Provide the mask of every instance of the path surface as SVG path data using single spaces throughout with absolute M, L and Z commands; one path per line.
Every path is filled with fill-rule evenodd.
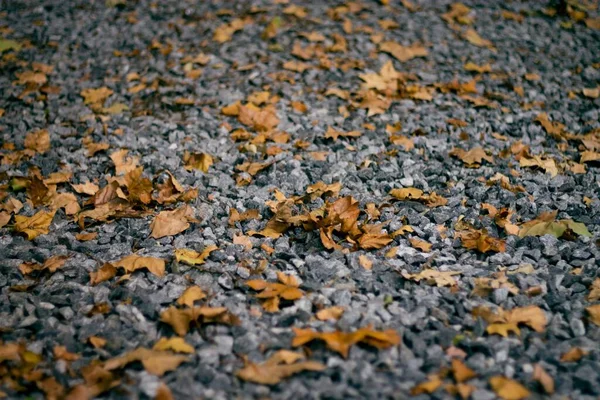
M 595 399 L 600 395 L 600 153 L 600 35 L 597 9 L 574 4 L 556 11 L 543 2 L 466 1 L 463 7 L 444 1 L 277 1 L 32 1 L 3 1 L 0 16 L 0 143 L 0 373 L 7 398 L 101 398 L 218 399 L 249 398 L 429 398 L 516 399 L 520 398 Z

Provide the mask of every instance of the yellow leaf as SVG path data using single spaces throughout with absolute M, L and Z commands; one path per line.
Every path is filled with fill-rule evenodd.
M 358 257 L 359 263 L 365 270 L 370 270 L 372 269 L 372 265 L 373 263 L 371 259 L 365 255 L 361 255 Z
M 164 276 L 165 272 L 165 260 L 153 257 L 146 257 L 140 256 L 136 254 L 132 254 L 113 263 L 115 267 L 119 267 L 124 268 L 126 272 L 130 273 L 135 271 L 141 269 L 145 268 L 153 274 L 160 277 Z
M 333 320 L 338 320 L 343 314 L 345 310 L 343 307 L 339 306 L 331 306 L 333 307 L 326 308 L 319 311 L 316 314 L 317 319 L 322 320 L 320 321 Z
M 189 307 L 193 307 L 195 301 L 200 300 L 206 298 L 206 295 L 199 286 L 191 286 L 186 289 L 183 293 L 177 300 L 177 304 L 181 305 L 185 305 Z
M 28 240 L 32 240 L 40 235 L 49 233 L 49 227 L 55 215 L 56 211 L 40 211 L 31 217 L 28 217 L 20 215 L 16 215 L 14 228 L 16 232 L 25 234 Z
M 495 376 L 491 377 L 489 381 L 490 385 L 494 391 L 501 399 L 506 400 L 519 400 L 524 399 L 530 396 L 530 392 L 522 385 L 516 381 L 510 379 L 503 376 Z
M 206 260 L 212 252 L 218 249 L 218 247 L 214 245 L 210 245 L 205 248 L 201 253 L 195 251 L 191 249 L 175 249 L 175 257 L 177 262 L 181 262 L 192 266 L 196 265 L 200 265 L 204 264 Z
M 151 230 L 151 237 L 157 239 L 167 236 L 171 236 L 176 235 L 184 231 L 190 227 L 190 221 L 196 221 L 193 216 L 194 212 L 193 208 L 188 205 L 185 205 L 173 211 L 162 211 L 155 217 L 150 226 Z
M 194 347 L 185 342 L 184 338 L 178 337 L 166 338 L 162 337 L 153 347 L 152 350 L 165 351 L 170 350 L 179 353 L 186 353 L 191 354 L 195 352 Z
M 250 362 L 242 369 L 235 374 L 241 379 L 265 385 L 275 385 L 285 378 L 303 371 L 322 371 L 327 367 L 319 362 L 311 361 L 297 361 L 304 358 L 303 354 L 291 352 L 286 350 L 282 350 L 276 353 L 263 363 L 257 364 Z

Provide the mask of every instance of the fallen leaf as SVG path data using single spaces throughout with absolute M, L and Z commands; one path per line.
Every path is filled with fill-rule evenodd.
M 279 305 L 280 299 L 291 301 L 299 299 L 304 296 L 304 292 L 298 288 L 299 284 L 298 280 L 292 275 L 286 275 L 278 270 L 277 274 L 279 283 L 269 282 L 262 280 L 247 280 L 245 284 L 254 290 L 261 292 L 255 296 L 260 299 L 265 299 L 262 303 L 263 308 L 269 312 L 275 312 L 279 311 Z
M 90 88 L 82 90 L 80 94 L 84 99 L 84 104 L 102 104 L 108 97 L 114 93 L 113 90 L 106 87 L 103 87 L 95 89 Z
M 598 304 L 587 307 L 586 310 L 588 314 L 588 320 L 594 324 L 598 326 L 600 326 L 600 304 Z
M 364 255 L 359 255 L 358 260 L 360 265 L 366 270 L 371 270 L 372 268 L 373 262 L 368 256 Z
M 107 340 L 103 338 L 95 336 L 90 336 L 88 339 L 89 343 L 95 348 L 101 348 L 105 346 L 107 342 Z
M 473 310 L 473 315 L 482 317 L 489 324 L 486 330 L 489 334 L 497 334 L 508 338 L 509 333 L 513 332 L 519 336 L 521 330 L 517 327 L 521 324 L 528 326 L 538 333 L 543 332 L 547 323 L 546 317 L 543 311 L 538 306 L 533 306 L 519 307 L 509 310 L 504 311 L 501 307 L 496 312 L 492 312 L 488 307 L 478 307 Z
M 326 139 L 330 138 L 334 140 L 334 141 L 338 139 L 340 137 L 359 137 L 363 134 L 362 133 L 358 131 L 354 131 L 346 132 L 338 131 L 334 129 L 330 126 L 329 125 L 326 134 L 325 132 L 325 137 Z
M 213 165 L 214 161 L 212 156 L 206 153 L 195 153 L 185 152 L 183 157 L 184 165 L 185 169 L 189 171 L 195 169 L 200 170 L 205 173 L 207 173 L 211 165 Z
M 199 286 L 191 286 L 186 289 L 183 293 L 177 300 L 177 304 L 181 305 L 185 305 L 189 307 L 193 307 L 196 300 L 200 300 L 206 298 L 206 295 Z
M 431 394 L 440 388 L 443 382 L 439 375 L 435 374 L 428 377 L 428 381 L 422 382 L 411 388 L 410 393 L 411 395 L 416 396 L 422 394 Z
M 502 240 L 489 236 L 485 230 L 476 230 L 471 228 L 466 230 L 456 231 L 455 236 L 461 239 L 463 247 L 473 250 L 477 250 L 482 253 L 485 253 L 490 251 L 499 252 L 505 252 L 506 248 L 506 243 Z
M 47 271 L 53 273 L 64 265 L 67 260 L 70 256 L 62 255 L 59 255 L 48 258 L 43 264 L 35 263 L 36 262 L 30 263 L 31 262 L 22 263 L 19 267 L 19 269 L 23 275 L 28 275 L 36 271 Z
M 165 383 L 161 383 L 158 388 L 155 395 L 154 400 L 174 400 L 173 394 L 169 388 Z
M 286 350 L 281 350 L 259 365 L 248 361 L 245 367 L 235 374 L 241 379 L 252 382 L 265 385 L 274 385 L 280 382 L 285 378 L 303 371 L 321 371 L 325 369 L 326 365 L 313 361 L 298 361 L 304 359 L 304 355 Z
M 537 381 L 541 385 L 544 390 L 544 392 L 550 395 L 554 393 L 555 386 L 553 378 L 544 370 L 540 364 L 535 364 L 532 378 Z
M 400 344 L 400 337 L 395 330 L 375 331 L 370 326 L 362 328 L 350 333 L 347 333 L 338 331 L 321 333 L 310 329 L 292 328 L 295 334 L 292 344 L 296 348 L 314 340 L 323 340 L 331 350 L 338 352 L 345 358 L 347 358 L 350 347 L 355 344 L 361 342 L 380 349 L 386 348 Z
M 237 323 L 237 318 L 233 315 L 229 313 L 225 307 L 211 307 L 199 306 L 180 309 L 172 306 L 160 313 L 160 321 L 170 325 L 175 332 L 180 336 L 185 336 L 189 330 L 191 322 L 204 323 L 216 323 L 232 325 Z
M 519 400 L 524 399 L 530 396 L 530 392 L 522 385 L 516 381 L 502 376 L 494 376 L 489 379 L 489 382 L 492 389 L 501 399 L 506 400 Z
M 401 62 L 405 62 L 418 57 L 425 57 L 428 55 L 428 51 L 425 47 L 418 45 L 407 46 L 403 46 L 398 43 L 390 41 L 379 43 L 379 51 L 388 53 Z
M 36 131 L 28 133 L 25 138 L 24 143 L 25 148 L 32 150 L 38 153 L 43 153 L 47 152 L 50 148 L 50 136 L 47 130 L 41 129 Z
M 134 156 L 127 157 L 129 151 L 126 149 L 122 149 L 114 152 L 109 155 L 114 164 L 116 173 L 117 176 L 125 174 L 136 169 L 138 165 L 139 158 Z
M 600 300 L 600 278 L 596 278 L 592 283 L 591 287 L 590 288 L 590 292 L 586 298 L 587 300 L 591 302 Z
M 393 189 L 388 193 L 397 200 L 405 201 L 410 200 L 418 201 L 423 203 L 429 207 L 435 207 L 442 206 L 447 204 L 448 200 L 434 192 L 430 194 L 425 194 L 422 190 L 415 188 L 404 188 L 400 189 Z
M 468 367 L 460 360 L 455 358 L 456 359 L 452 359 L 451 366 L 452 373 L 456 382 L 460 383 L 464 382 L 473 378 L 477 375 L 472 369 Z
M 151 350 L 164 351 L 172 351 L 178 353 L 182 353 L 193 354 L 195 351 L 194 347 L 188 344 L 183 338 L 179 337 L 166 338 L 162 337 L 155 344 Z
M 19 233 L 24 233 L 29 241 L 40 235 L 49 233 L 49 227 L 55 215 L 56 211 L 40 211 L 30 217 L 19 215 L 15 215 L 15 221 L 14 230 Z
M 76 192 L 82 194 L 86 194 L 92 196 L 96 194 L 99 190 L 100 189 L 97 185 L 93 183 L 88 181 L 88 182 L 81 184 L 73 184 L 71 185 Z
M 332 306 L 318 311 L 316 314 L 317 319 L 322 320 L 320 321 L 333 320 L 338 320 L 342 316 L 345 311 L 344 307 L 338 306 Z
M 209 256 L 212 252 L 218 249 L 218 247 L 214 245 L 209 245 L 200 253 L 194 250 L 190 249 L 175 249 L 175 257 L 177 262 L 181 262 L 192 266 L 204 264 Z
M 164 276 L 165 272 L 165 260 L 153 257 L 148 257 L 140 256 L 136 254 L 132 254 L 112 263 L 115 267 L 119 267 L 124 269 L 127 273 L 131 273 L 144 268 L 153 274 L 160 277 Z
M 585 225 L 581 223 L 566 219 L 560 220 L 555 220 L 557 214 L 557 210 L 552 212 L 543 212 L 534 219 L 526 222 L 520 225 L 520 229 L 518 234 L 521 238 L 529 236 L 542 236 L 548 234 L 560 238 L 569 233 L 578 234 L 576 235 L 591 237 L 591 234 Z
M 454 148 L 449 154 L 458 158 L 465 163 L 467 167 L 472 168 L 478 168 L 482 165 L 484 160 L 489 163 L 493 163 L 493 158 L 487 155 L 486 151 L 480 147 L 475 147 L 468 151 L 466 151 L 460 148 Z
M 116 276 L 117 272 L 117 268 L 113 264 L 105 263 L 102 267 L 95 271 L 90 272 L 90 282 L 92 285 L 96 285 L 100 283 L 111 279 Z
M 152 375 L 161 376 L 165 373 L 174 370 L 182 363 L 188 360 L 187 356 L 178 355 L 165 351 L 152 350 L 141 347 L 127 353 L 121 356 L 110 359 L 103 363 L 103 368 L 108 371 L 111 371 L 116 369 L 120 369 L 133 362 L 137 361 L 141 362 L 145 370 Z
M 469 27 L 462 35 L 462 37 L 472 44 L 479 47 L 485 47 L 490 49 L 494 49 L 494 46 L 492 42 L 486 39 L 484 39 L 473 29 Z
M 192 207 L 188 205 L 185 205 L 175 210 L 169 211 L 161 211 L 154 219 L 150 225 L 151 233 L 150 237 L 157 239 L 168 236 L 174 236 L 186 230 L 190 227 L 190 222 L 196 222 L 197 220 L 193 217 L 194 211 Z
M 565 353 L 561 355 L 560 361 L 563 362 L 577 362 L 583 357 L 589 354 L 589 351 L 587 351 L 579 347 L 574 347 Z
M 414 281 L 419 282 L 422 280 L 426 281 L 428 284 L 438 286 L 436 287 L 451 286 L 457 286 L 457 281 L 453 277 L 461 274 L 461 272 L 455 271 L 439 271 L 430 269 L 426 269 L 416 274 L 411 274 L 403 271 L 401 274 L 405 279 Z
M 433 245 L 430 243 L 426 241 L 422 240 L 418 238 L 409 238 L 409 241 L 412 247 L 416 248 L 424 252 L 430 252 Z

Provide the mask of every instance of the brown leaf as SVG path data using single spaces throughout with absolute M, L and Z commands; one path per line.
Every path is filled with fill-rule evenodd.
M 185 169 L 189 171 L 195 169 L 200 170 L 205 173 L 207 173 L 211 165 L 213 165 L 214 161 L 212 156 L 206 153 L 195 153 L 185 152 L 183 157 L 184 165 Z
M 374 330 L 370 326 L 362 328 L 350 333 L 346 333 L 338 331 L 322 333 L 314 331 L 310 329 L 293 328 L 295 335 L 291 346 L 298 347 L 314 340 L 323 340 L 331 350 L 338 352 L 346 359 L 351 346 L 360 342 L 370 345 L 379 349 L 383 349 L 400 344 L 400 337 L 395 330 L 378 331 Z
M 346 132 L 338 131 L 334 129 L 330 126 L 329 125 L 324 137 L 327 138 L 325 139 L 331 138 L 335 141 L 340 137 L 359 137 L 363 134 L 362 133 L 358 131 L 352 131 Z
M 342 316 L 345 311 L 344 307 L 338 306 L 333 306 L 321 310 L 316 313 L 317 320 L 318 319 L 322 321 L 331 320 L 338 320 Z
M 188 360 L 187 356 L 176 355 L 170 352 L 152 350 L 145 348 L 137 348 L 137 349 L 118 357 L 107 360 L 102 367 L 106 370 L 110 371 L 123 368 L 128 364 L 137 361 L 141 362 L 147 372 L 154 375 L 161 376 L 166 372 L 174 370 L 182 363 Z
M 252 219 L 260 219 L 259 209 L 251 209 L 247 210 L 240 214 L 235 208 L 231 208 L 228 223 L 233 226 L 235 223 Z
M 278 271 L 277 273 L 278 279 L 280 283 L 267 282 L 263 280 L 252 280 L 246 281 L 246 284 L 253 289 L 261 292 L 255 296 L 260 299 L 267 299 L 262 305 L 268 312 L 275 312 L 279 311 L 279 300 L 282 299 L 290 301 L 297 300 L 304 296 L 304 292 L 297 287 L 299 287 L 299 283 L 295 277 L 291 275 L 286 275 Z
M 456 382 L 460 383 L 464 382 L 473 378 L 477 375 L 473 370 L 465 365 L 461 360 L 457 359 L 453 359 L 451 363 L 451 367 L 454 378 Z
M 589 351 L 587 351 L 579 347 L 573 347 L 568 351 L 561 356 L 560 361 L 563 362 L 577 362 L 583 357 L 589 354 Z
M 167 385 L 163 383 L 161 383 L 156 392 L 156 394 L 154 400 L 174 400 L 174 398 L 171 391 Z
M 218 249 L 218 247 L 214 245 L 209 245 L 200 253 L 195 251 L 191 249 L 175 249 L 175 257 L 177 262 L 181 262 L 190 265 L 200 265 L 204 264 L 206 260 L 210 255 L 214 251 Z
M 416 282 L 421 282 L 419 281 L 424 280 L 430 285 L 434 285 L 438 287 L 449 286 L 457 286 L 457 281 L 452 277 L 462 274 L 458 271 L 440 271 L 429 269 L 427 269 L 422 271 L 417 274 L 410 274 L 403 271 L 401 274 L 405 279 L 412 280 Z
M 151 350 L 164 351 L 172 351 L 178 353 L 183 353 L 192 354 L 195 352 L 194 347 L 188 344 L 183 338 L 179 337 L 166 338 L 162 337 L 155 344 Z
M 29 241 L 40 235 L 49 233 L 49 227 L 55 215 L 56 211 L 39 211 L 31 217 L 16 215 L 15 220 L 14 230 L 19 233 L 24 233 Z
M 92 285 L 96 285 L 100 283 L 111 279 L 116 276 L 117 270 L 115 266 L 109 263 L 105 263 L 102 267 L 95 271 L 90 272 L 90 282 Z
M 493 158 L 487 155 L 486 151 L 480 147 L 475 147 L 468 151 L 455 147 L 449 154 L 458 158 L 464 162 L 468 168 L 479 168 L 483 163 L 483 159 L 489 163 L 493 163 Z
M 503 400 L 519 400 L 524 399 L 530 396 L 530 392 L 522 385 L 516 381 L 510 379 L 503 376 L 498 376 L 490 377 L 489 381 L 490 385 L 495 393 Z
M 540 364 L 535 364 L 532 378 L 540 383 L 545 392 L 550 395 L 554 393 L 554 389 L 555 387 L 553 378 L 542 368 Z
M 358 259 L 361 266 L 362 267 L 366 270 L 371 270 L 372 268 L 373 261 L 367 256 L 365 255 L 359 255 Z
M 600 278 L 596 278 L 593 282 L 590 288 L 590 292 L 588 295 L 586 299 L 591 302 L 600 300 Z
M 82 241 L 83 242 L 93 240 L 97 238 L 98 234 L 97 232 L 83 232 L 75 235 L 75 237 L 78 241 Z
M 594 324 L 598 326 L 600 326 L 600 304 L 598 304 L 587 307 L 586 310 L 588 314 L 588 320 Z
M 218 323 L 231 325 L 237 323 L 237 318 L 233 315 L 229 313 L 225 307 L 208 307 L 200 306 L 189 308 L 181 309 L 171 306 L 160 314 L 160 321 L 169 324 L 179 336 L 185 336 L 189 330 L 191 322 L 206 323 Z
M 465 39 L 472 44 L 479 47 L 485 47 L 490 49 L 494 49 L 494 46 L 492 42 L 486 39 L 483 39 L 474 29 L 470 28 L 469 27 L 462 35 L 464 39 Z
M 129 150 L 125 149 L 121 149 L 114 152 L 109 155 L 114 164 L 117 176 L 125 174 L 136 169 L 139 161 L 138 157 L 133 156 L 127 157 Z
M 194 222 L 196 220 L 193 216 L 194 212 L 193 208 L 188 205 L 185 205 L 173 211 L 162 211 L 155 217 L 150 226 L 151 230 L 151 237 L 157 239 L 167 236 L 174 236 L 184 231 L 190 227 L 190 221 Z
M 84 104 L 94 104 L 98 103 L 103 104 L 108 97 L 114 93 L 113 90 L 106 87 L 103 87 L 95 89 L 90 88 L 82 90 L 80 94 L 84 99 Z
M 69 256 L 63 255 L 58 255 L 48 258 L 43 264 L 33 263 L 29 263 L 27 262 L 20 265 L 19 269 L 23 275 L 28 275 L 35 271 L 47 271 L 53 273 L 64 265 Z
M 441 387 L 443 382 L 439 375 L 435 374 L 430 376 L 428 380 L 417 385 L 411 388 L 410 394 L 414 396 L 422 394 L 431 394 Z
M 434 192 L 430 194 L 425 194 L 422 190 L 415 188 L 404 188 L 400 189 L 392 189 L 389 194 L 398 200 L 404 201 L 411 200 L 417 201 L 421 202 L 429 207 L 435 207 L 442 206 L 447 204 L 448 200 Z
M 521 324 L 528 326 L 537 332 L 543 332 L 547 323 L 546 317 L 543 311 L 537 306 L 528 306 L 524 307 L 519 307 L 506 311 L 501 308 L 496 312 L 492 312 L 488 307 L 478 307 L 473 310 L 473 315 L 481 317 L 489 323 L 486 331 L 490 334 L 498 334 L 504 337 L 508 337 L 509 332 L 513 332 L 519 336 L 520 330 L 517 326 Z
M 503 240 L 489 236 L 485 230 L 477 230 L 470 228 L 470 229 L 459 231 L 455 233 L 455 236 L 461 239 L 463 247 L 473 250 L 477 250 L 482 253 L 485 253 L 490 251 L 499 252 L 504 252 L 506 244 Z
M 409 241 L 412 247 L 416 248 L 424 252 L 430 252 L 433 245 L 430 243 L 426 241 L 422 240 L 418 238 L 409 238 Z
M 246 366 L 235 374 L 241 379 L 248 381 L 265 385 L 274 385 L 278 383 L 282 380 L 290 376 L 303 371 L 322 371 L 327 367 L 319 362 L 311 361 L 298 361 L 304 358 L 303 354 L 291 352 L 286 350 L 281 350 L 262 363 L 258 364 L 247 362 Z
M 47 130 L 42 129 L 37 131 L 28 133 L 25 138 L 24 143 L 25 148 L 32 150 L 38 153 L 44 153 L 50 149 L 50 136 Z
M 73 184 L 71 185 L 76 192 L 82 194 L 86 194 L 91 196 L 95 195 L 98 191 L 99 189 L 98 185 L 88 181 L 88 182 L 81 184 Z
M 119 267 L 124 268 L 127 273 L 131 273 L 137 270 L 145 268 L 146 269 L 153 274 L 160 277 L 164 276 L 165 272 L 165 260 L 153 257 L 148 257 L 140 256 L 136 254 L 131 254 L 113 263 L 115 267 Z
M 191 286 L 186 289 L 183 293 L 177 300 L 177 304 L 181 305 L 185 305 L 189 307 L 193 307 L 195 301 L 200 300 L 206 298 L 206 295 L 199 286 Z
M 405 62 L 418 57 L 426 57 L 428 54 L 428 50 L 424 47 L 416 44 L 409 47 L 403 46 L 398 43 L 390 41 L 379 43 L 379 51 L 389 53 L 398 60 L 402 62 Z

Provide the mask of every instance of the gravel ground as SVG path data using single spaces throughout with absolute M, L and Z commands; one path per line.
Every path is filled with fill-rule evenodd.
M 546 2 L 465 1 L 466 11 L 443 0 L 329 2 L 265 1 L 37 1 L 3 1 L 1 11 L 0 187 L 4 222 L 0 219 L 0 350 L 1 392 L 9 398 L 93 398 L 170 398 L 245 398 L 461 398 L 450 392 L 462 385 L 471 399 L 518 398 L 519 389 L 529 391 L 529 398 L 597 399 L 600 393 L 600 327 L 591 310 L 599 302 L 600 232 L 600 97 L 600 39 L 597 9 L 576 5 L 550 10 Z M 207 297 L 194 304 L 225 308 L 236 318 L 193 326 L 182 337 L 191 348 L 184 363 L 161 376 L 137 362 L 111 369 L 106 361 L 177 334 L 162 316 L 192 286 L 199 286 Z M 293 215 L 305 215 L 347 195 L 359 202 L 359 224 L 382 223 L 383 243 L 371 247 L 338 229 L 328 249 L 318 230 L 273 217 L 283 196 L 291 199 Z M 294 328 L 350 332 L 365 326 L 398 333 L 401 343 L 380 349 L 364 344 L 352 346 L 346 358 L 317 341 L 293 348 Z M 271 385 L 252 383 L 237 375 L 247 362 L 261 363 L 279 350 L 294 350 L 327 368 L 300 372 Z M 269 312 L 246 282 L 254 278 L 276 283 L 278 271 L 298 278 L 301 299 L 282 300 L 278 312 Z M 131 254 L 165 260 L 165 274 L 142 269 L 92 285 L 90 274 Z M 187 229 L 174 235 L 152 234 L 156 213 L 185 206 Z M 43 210 L 57 210 L 46 233 L 25 235 L 16 216 L 29 217 Z M 494 310 L 541 310 L 541 326 L 527 318 L 518 319 L 505 335 L 493 333 L 516 320 L 482 314 L 482 306 Z M 132 170 L 135 159 L 153 192 L 150 199 L 136 198 L 122 174 Z M 560 221 L 539 234 L 526 236 L 523 224 L 549 212 L 558 212 L 551 220 L 580 222 L 566 230 Z M 103 201 L 76 185 L 89 182 L 112 190 L 108 204 L 118 210 L 93 219 Z M 211 245 L 218 247 L 194 267 L 175 259 L 175 249 L 202 251 Z M 461 382 L 451 360 L 461 360 L 475 375 Z M 334 306 L 344 308 L 341 317 L 323 320 L 315 313 Z M 109 375 L 102 383 L 89 377 L 90 364 Z M 342 186 L 304 196 L 317 182 Z M 269 222 L 286 226 L 273 235 L 263 231 Z M 507 377 L 508 393 L 493 385 L 497 377 Z M 404 188 L 420 189 L 407 198 L 390 191 Z M 457 149 L 483 148 L 484 155 L 462 154 Z M 200 168 L 190 168 L 189 153 L 202 160 Z M 430 280 L 413 277 L 421 271 L 433 272 Z M 548 373 L 554 390 L 535 372 Z M 235 102 L 256 104 L 240 111 Z M 433 204 L 431 192 L 447 200 Z M 416 386 L 431 381 L 435 391 Z M 231 221 L 232 209 L 243 215 Z M 387 42 L 406 46 L 389 49 Z

